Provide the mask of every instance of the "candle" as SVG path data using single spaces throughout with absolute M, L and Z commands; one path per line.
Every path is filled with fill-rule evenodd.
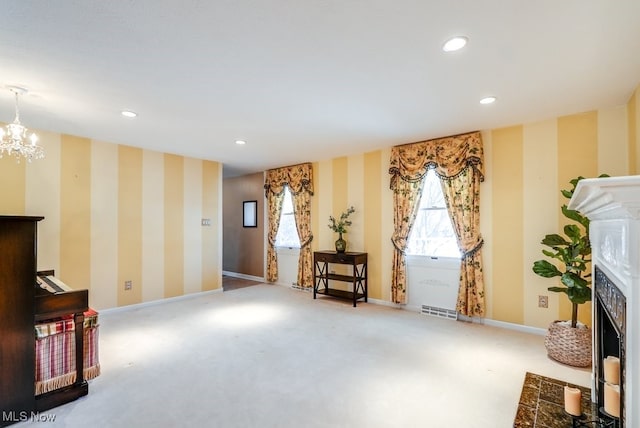
M 604 360 L 604 378 L 605 382 L 612 384 L 617 385 L 619 384 L 620 368 L 620 361 L 618 357 L 612 356 L 607 356 Z
M 620 386 L 607 383 L 605 383 L 604 398 L 604 410 L 609 414 L 616 417 L 620 417 Z
M 564 388 L 564 399 L 565 411 L 570 414 L 575 416 L 579 416 L 582 414 L 581 409 L 581 391 L 577 388 L 566 386 Z

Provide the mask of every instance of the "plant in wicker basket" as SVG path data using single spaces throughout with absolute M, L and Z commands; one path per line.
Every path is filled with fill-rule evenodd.
M 545 345 L 550 357 L 560 362 L 577 367 L 586 367 L 591 365 L 592 345 L 591 332 L 586 326 L 577 324 L 578 306 L 591 300 L 590 260 L 591 250 L 589 238 L 589 220 L 577 211 L 568 209 L 566 203 L 561 207 L 563 215 L 576 223 L 564 226 L 564 236 L 557 234 L 550 234 L 545 236 L 541 243 L 551 249 L 542 249 L 544 255 L 560 262 L 561 268 L 546 260 L 536 260 L 533 265 L 533 270 L 537 275 L 547 278 L 560 277 L 561 286 L 548 287 L 548 291 L 565 293 L 572 304 L 572 315 L 570 324 L 562 321 L 556 321 L 550 325 L 548 332 L 545 338 Z M 562 190 L 562 195 L 567 198 L 571 198 L 579 181 L 585 177 L 581 176 L 570 181 L 572 188 L 568 190 Z

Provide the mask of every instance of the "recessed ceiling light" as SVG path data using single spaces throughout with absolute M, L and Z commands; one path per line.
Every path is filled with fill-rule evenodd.
M 126 110 L 125 110 L 121 112 L 122 115 L 128 118 L 133 118 L 137 117 L 137 113 L 132 111 Z
M 245 145 L 246 143 L 245 141 L 241 140 L 237 140 L 234 142 L 238 145 Z
M 463 48 L 468 42 L 468 38 L 463 36 L 455 36 L 447 41 L 443 46 L 442 50 L 446 52 L 451 52 L 456 51 Z
M 485 104 L 483 105 L 490 104 L 491 104 L 495 102 L 497 98 L 493 96 L 489 96 L 489 97 L 482 98 L 480 101 L 480 104 Z

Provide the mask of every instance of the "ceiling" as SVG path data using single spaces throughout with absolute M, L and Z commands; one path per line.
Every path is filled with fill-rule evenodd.
M 88 137 L 98 140 L 222 162 L 227 177 L 308 161 L 319 161 L 452 134 L 537 121 L 568 114 L 625 104 L 640 81 L 640 0 L 536 0 L 172 0 L 2 0 L 0 28 L 0 122 L 13 120 L 13 95 L 5 85 L 22 85 L 31 91 L 21 99 L 21 120 L 30 128 Z M 454 35 L 468 36 L 469 43 L 461 52 L 443 53 L 441 46 Z M 481 105 L 478 101 L 489 94 L 498 97 L 495 104 Z M 130 120 L 120 115 L 123 108 L 138 112 L 138 117 Z M 243 147 L 233 143 L 238 139 L 247 141 Z

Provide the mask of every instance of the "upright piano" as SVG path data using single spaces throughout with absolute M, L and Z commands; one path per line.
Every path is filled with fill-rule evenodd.
M 36 412 L 44 411 L 86 395 L 88 391 L 88 380 L 99 375 L 97 314 L 88 307 L 88 290 L 72 290 L 55 277 L 53 271 L 36 272 L 37 236 L 37 224 L 44 217 L 20 216 L 0 216 L 0 311 L 0 428 L 24 420 Z

